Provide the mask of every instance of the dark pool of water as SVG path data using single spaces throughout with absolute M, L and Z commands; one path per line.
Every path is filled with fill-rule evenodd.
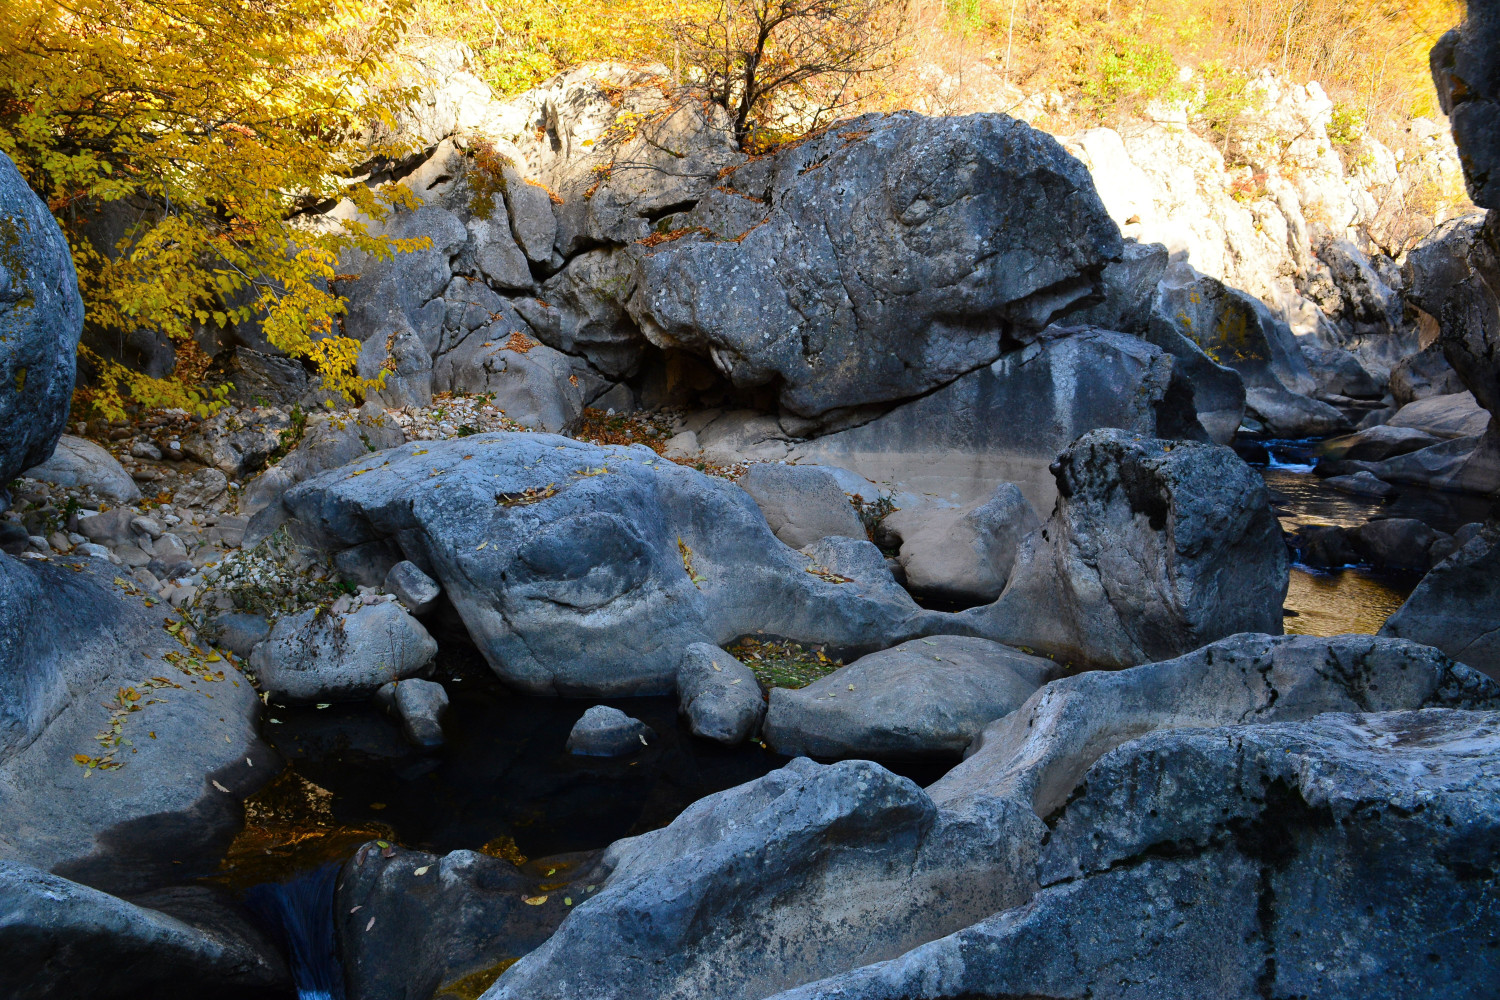
M 436 677 L 450 694 L 450 707 L 443 722 L 447 744 L 436 751 L 422 751 L 407 744 L 395 722 L 364 704 L 268 708 L 264 734 L 296 775 L 333 794 L 328 802 L 335 825 L 358 829 L 387 829 L 402 845 L 443 853 L 462 848 L 477 849 L 507 836 L 528 857 L 602 848 L 617 839 L 665 826 L 690 804 L 707 795 L 749 781 L 785 764 L 788 759 L 753 743 L 730 749 L 692 736 L 679 719 L 675 698 L 569 699 L 527 697 L 508 691 L 475 653 L 444 650 Z M 564 750 L 569 730 L 589 706 L 600 703 L 617 707 L 653 727 L 658 739 L 632 756 L 614 759 L 574 756 Z M 937 779 L 945 768 L 894 763 L 891 768 L 924 784 Z

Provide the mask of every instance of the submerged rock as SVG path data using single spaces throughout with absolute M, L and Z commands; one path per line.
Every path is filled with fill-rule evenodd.
M 12 1000 L 38 1000 L 65 995 L 97 997 L 101 1000 L 132 1000 L 145 996 L 211 996 L 239 1000 L 279 994 L 291 987 L 287 969 L 269 941 L 244 921 L 220 918 L 202 926 L 155 908 L 136 904 L 14 861 L 0 859 L 0 950 L 6 958 L 0 965 L 0 992 Z
M 988 723 L 1018 708 L 1037 688 L 1061 672 L 1057 664 L 988 640 L 958 636 L 937 636 L 915 640 L 863 657 L 800 689 L 772 688 L 765 723 L 765 742 L 779 753 L 832 759 L 845 758 L 897 759 L 958 756 Z
M 566 748 L 569 753 L 586 756 L 617 757 L 637 752 L 655 739 L 655 733 L 648 726 L 618 709 L 606 706 L 596 705 L 587 710 L 569 733 Z

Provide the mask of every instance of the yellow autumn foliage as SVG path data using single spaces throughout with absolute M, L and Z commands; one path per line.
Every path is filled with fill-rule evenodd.
M 58 219 L 72 246 L 89 326 L 96 330 L 156 329 L 191 352 L 194 332 L 236 324 L 257 324 L 271 344 L 292 356 L 317 362 L 329 389 L 353 397 L 365 387 L 353 369 L 358 343 L 337 335 L 343 301 L 328 289 L 340 255 L 352 249 L 383 258 L 418 244 L 372 235 L 358 223 L 315 225 L 304 212 L 328 201 L 348 197 L 368 216 L 379 219 L 405 189 L 363 184 L 358 172 L 371 155 L 397 153 L 360 140 L 373 124 L 390 124 L 398 94 L 380 88 L 389 54 L 408 26 L 409 0 L 361 3 L 291 0 L 8 0 L 0 25 L 0 144 Z M 207 409 L 214 397 L 176 379 L 150 379 L 94 354 L 97 383 L 90 400 L 108 416 L 121 416 L 127 395 L 146 405 Z

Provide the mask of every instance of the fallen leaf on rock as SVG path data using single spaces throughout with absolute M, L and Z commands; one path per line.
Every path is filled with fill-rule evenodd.
M 426 874 L 430 870 L 430 865 L 425 865 L 414 869 L 413 874 L 415 876 L 421 876 Z
M 365 928 L 366 932 L 370 931 L 373 927 L 376 919 L 373 915 L 369 920 Z
M 226 787 L 216 780 L 212 780 L 211 783 L 216 789 L 226 794 L 229 794 L 230 790 Z
M 525 903 L 528 905 L 536 906 L 544 904 L 548 900 L 548 895 L 539 895 L 541 896 L 529 897 L 523 897 Z

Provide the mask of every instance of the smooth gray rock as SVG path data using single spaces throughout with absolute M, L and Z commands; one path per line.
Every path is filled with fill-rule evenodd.
M 989 497 L 999 482 L 1015 483 L 1038 512 L 1050 511 L 1056 496 L 1056 483 L 1048 469 L 1059 453 L 1086 431 L 1110 426 L 1165 438 L 1204 438 L 1193 408 L 1192 390 L 1169 353 L 1134 336 L 1093 329 L 1052 327 L 1026 347 L 1006 352 L 994 363 L 860 426 L 819 437 L 791 449 L 797 462 L 840 466 L 876 482 L 898 483 L 906 490 L 967 502 Z
M 424 628 L 396 603 L 390 601 L 361 606 L 345 615 L 316 608 L 278 618 L 269 636 L 256 647 L 249 662 L 263 689 L 279 700 L 298 702 L 352 700 L 367 697 L 383 684 L 411 676 L 426 666 L 437 652 L 437 644 Z
M 906 399 L 929 391 L 996 360 L 1004 346 L 1025 342 L 1100 290 L 1104 265 L 1120 256 L 1122 244 L 1085 168 L 1049 136 L 998 113 L 942 118 L 899 113 L 864 116 L 735 171 L 704 195 L 684 222 L 721 229 L 665 242 L 641 255 L 629 312 L 651 342 L 707 356 L 736 387 L 773 385 L 785 410 L 814 419 L 843 408 Z M 743 212 L 752 210 L 758 219 L 746 228 Z
M 1399 491 L 1394 487 L 1382 481 L 1367 471 L 1360 471 L 1351 475 L 1331 477 L 1323 481 L 1326 486 L 1353 495 L 1383 499 L 1395 496 Z
M 1245 394 L 1246 415 L 1253 418 L 1262 426 L 1264 436 L 1275 438 L 1293 439 L 1320 437 L 1352 431 L 1350 419 L 1330 404 L 1285 390 L 1279 386 L 1248 387 Z
M 83 326 L 84 312 L 69 244 L 44 203 L 31 191 L 9 157 L 0 152 L 0 278 L 0 426 L 6 429 L 0 444 L 0 492 L 24 470 L 46 462 L 66 425 L 75 379 L 76 353 Z
M 1356 550 L 1369 562 L 1378 567 L 1426 572 L 1433 564 L 1452 551 L 1452 537 L 1435 530 L 1419 520 L 1408 518 L 1385 518 L 1370 521 L 1346 532 Z
M 1500 560 L 1500 549 L 1494 528 L 1486 527 L 1470 535 L 1457 551 L 1426 574 L 1406 602 L 1385 622 L 1380 634 L 1428 643 L 1456 659 L 1500 681 Z
M 1444 34 L 1430 52 L 1430 67 L 1442 112 L 1447 115 L 1461 159 L 1469 194 L 1476 205 L 1500 210 L 1500 120 L 1500 74 L 1496 54 L 1500 49 L 1500 14 L 1491 3 L 1478 2 L 1468 6 L 1463 23 Z
M 1484 433 L 1490 422 L 1490 413 L 1479 406 L 1471 392 L 1464 391 L 1455 394 L 1430 396 L 1403 406 L 1386 424 L 1391 427 L 1416 429 L 1440 439 L 1478 436 Z
M 112 547 L 118 547 L 134 540 L 136 533 L 131 524 L 140 516 L 135 509 L 127 507 L 116 507 L 92 516 L 79 518 L 77 524 L 78 532 L 93 542 Z
M 449 704 L 449 698 L 441 683 L 415 678 L 409 678 L 391 683 L 395 686 L 392 695 L 393 706 L 401 719 L 404 735 L 415 745 L 425 747 L 441 746 L 444 741 L 442 717 Z
M 650 745 L 655 739 L 654 730 L 618 709 L 598 704 L 588 709 L 570 731 L 566 746 L 567 752 L 575 755 L 613 757 L 628 755 Z
M 56 439 L 56 448 L 45 462 L 24 470 L 24 476 L 57 485 L 92 490 L 98 497 L 119 503 L 131 503 L 141 498 L 141 491 L 134 481 L 115 458 L 101 446 L 82 438 L 64 434 Z
M 410 561 L 402 560 L 388 570 L 383 583 L 384 589 L 398 598 L 412 614 L 421 615 L 432 609 L 441 595 L 441 586 Z
M 348 1000 L 378 1000 L 442 996 L 439 988 L 527 953 L 542 944 L 571 910 L 564 899 L 580 905 L 589 897 L 588 886 L 601 881 L 590 856 L 570 855 L 533 861 L 519 868 L 508 861 L 464 849 L 441 856 L 394 846 L 387 852 L 373 842 L 363 845 L 343 867 L 333 909 Z M 540 897 L 546 900 L 533 906 L 525 901 Z
M 984 639 L 942 635 L 908 641 L 891 649 L 867 655 L 800 689 L 772 688 L 765 723 L 765 741 L 779 753 L 831 759 L 846 758 L 894 759 L 958 757 L 987 724 L 1019 707 L 1040 686 L 1061 672 L 1057 664 Z
M 1494 904 L 1487 878 L 1473 876 L 1495 866 L 1494 831 L 1500 824 L 1496 777 L 1498 714 L 1436 710 L 1368 715 L 1331 714 L 1300 722 L 1153 733 L 1110 752 L 1089 769 L 1079 792 L 1056 816 L 1040 863 L 1041 889 L 1029 902 L 889 961 L 776 995 L 776 1000 L 895 1000 L 988 997 L 1092 997 L 1125 1000 L 1197 1000 L 1202 997 L 1311 996 L 1336 998 L 1482 996 L 1500 973 L 1495 934 L 1483 920 Z M 1481 928 L 1472 934 L 1453 934 L 1454 923 Z
M 103 1000 L 127 1000 L 147 996 L 210 996 L 248 1000 L 291 989 L 287 969 L 271 943 L 244 923 L 201 926 L 14 861 L 0 859 L 0 950 L 6 957 L 0 965 L 0 992 L 13 1000 L 36 1000 L 67 995 L 85 995 Z
M 680 711 L 687 717 L 693 735 L 730 745 L 736 745 L 756 734 L 766 710 L 766 703 L 759 682 L 751 670 L 736 658 L 718 647 L 703 643 L 687 646 L 677 673 L 677 687 Z
M 776 538 L 795 549 L 831 535 L 862 539 L 866 537 L 865 528 L 834 477 L 821 468 L 756 463 L 737 482 L 755 500 Z
M 1121 667 L 1177 655 L 1227 635 L 1245 631 L 1280 632 L 1288 576 L 1286 547 L 1262 478 L 1227 447 L 1207 443 L 1158 440 L 1119 430 L 1096 430 L 1082 436 L 1057 459 L 1053 468 L 1060 497 L 1050 519 L 1023 541 L 1004 591 L 996 602 L 955 615 L 959 631 L 1042 652 L 1073 666 Z
M 847 544 L 804 555 L 779 543 L 745 491 L 663 459 L 645 447 L 596 446 L 552 435 L 503 432 L 394 448 L 303 483 L 285 495 L 283 507 L 309 542 L 328 552 L 386 540 L 437 578 L 490 666 L 509 684 L 534 693 L 593 696 L 672 693 L 682 649 L 697 641 L 719 645 L 755 631 L 865 652 L 908 639 L 941 618 L 922 610 L 894 583 L 880 553 L 868 541 L 826 539 Z
M 1381 399 L 1385 390 L 1384 384 L 1376 380 L 1353 353 L 1343 348 L 1333 348 L 1302 342 L 1300 347 L 1316 384 L 1315 394 L 1320 398 L 1336 397 L 1358 399 Z
M 537 343 L 502 320 L 475 332 L 439 357 L 434 370 L 434 386 L 438 391 L 493 394 L 493 404 L 522 426 L 554 433 L 575 430 L 584 409 L 583 393 L 569 358 L 557 350 Z
M 0 855 L 119 893 L 177 880 L 182 870 L 213 870 L 242 821 L 240 802 L 275 775 L 277 757 L 257 737 L 260 704 L 253 686 L 230 663 L 186 647 L 163 628 L 163 606 L 149 609 L 111 582 L 119 571 L 108 563 L 86 558 L 24 561 L 0 555 L 0 701 Z
M 699 801 L 664 830 L 613 844 L 604 861 L 615 869 L 598 894 L 574 910 L 547 942 L 520 960 L 486 994 L 488 1000 L 653 997 L 759 998 L 807 978 L 809 971 L 889 953 L 891 922 L 921 912 L 912 896 L 913 863 L 936 817 L 920 787 L 867 761 L 851 761 L 824 767 L 799 759 L 757 781 Z M 839 891 L 837 905 L 830 905 L 822 889 L 830 885 Z
M 527 258 L 513 237 L 506 218 L 493 216 L 489 219 L 471 218 L 465 223 L 469 234 L 469 251 L 491 287 L 507 291 L 531 291 L 534 285 Z
M 237 612 L 220 615 L 214 622 L 214 630 L 217 645 L 242 658 L 248 658 L 256 645 L 265 639 L 270 633 L 270 623 L 264 616 Z
M 898 509 L 884 519 L 883 526 L 900 538 L 899 562 L 904 572 L 906 588 L 919 597 L 974 604 L 992 601 L 1000 597 L 1022 540 L 1042 522 L 1015 483 L 1001 483 L 985 501 L 961 506 L 927 503 Z

